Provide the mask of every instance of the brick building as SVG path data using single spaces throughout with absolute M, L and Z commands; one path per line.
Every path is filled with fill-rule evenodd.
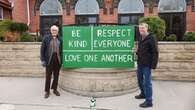
M 9 0 L 12 11 L 12 20 L 19 22 L 23 22 L 29 25 L 30 29 L 28 30 L 32 33 L 40 32 L 42 34 L 47 33 L 49 26 L 53 24 L 64 25 L 74 24 L 91 23 L 110 23 L 131 24 L 138 24 L 138 18 L 142 16 L 148 16 L 152 15 L 159 16 L 166 21 L 167 28 L 166 33 L 171 34 L 173 33 L 177 35 L 180 40 L 185 31 L 195 31 L 195 0 Z M 0 0 L 3 1 L 8 1 L 6 0 Z
M 12 19 L 11 9 L 11 5 L 8 0 L 0 0 L 0 20 L 7 19 Z

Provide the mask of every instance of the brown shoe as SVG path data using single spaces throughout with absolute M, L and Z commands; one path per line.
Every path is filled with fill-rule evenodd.
M 53 92 L 56 96 L 60 96 L 60 93 L 56 90 L 53 91 Z
M 44 98 L 48 98 L 49 96 L 49 92 L 46 92 L 44 96 Z

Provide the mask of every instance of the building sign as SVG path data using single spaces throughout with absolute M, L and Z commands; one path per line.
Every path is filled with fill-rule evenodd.
M 134 46 L 134 27 L 132 26 L 64 26 L 63 29 L 63 67 L 66 68 L 133 68 L 134 66 L 134 55 L 132 51 L 132 50 Z

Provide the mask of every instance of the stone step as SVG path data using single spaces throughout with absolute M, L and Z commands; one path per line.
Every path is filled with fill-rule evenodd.
M 158 68 L 152 71 L 155 72 L 185 72 L 183 73 L 188 72 L 195 72 L 195 69 L 181 69 L 183 68 L 178 69 L 174 69 L 170 68 L 172 69 L 166 69 Z
M 195 60 L 195 52 L 193 53 L 187 52 L 189 53 L 183 52 L 179 53 L 175 53 L 171 52 L 172 53 L 160 53 L 159 55 L 159 59 L 162 60 Z
M 2 59 L 7 58 L 5 59 L 14 58 L 25 58 L 29 59 L 34 58 L 40 58 L 40 52 L 36 51 L 37 52 L 25 51 L 26 52 L 22 51 L 18 52 L 10 51 L 8 52 L 0 52 L 0 59 Z
M 26 69 L 40 69 L 44 68 L 40 65 L 42 64 L 38 65 L 3 65 L 5 66 L 1 65 L 0 64 L 0 69 L 6 69 L 4 70 L 11 69 L 23 69 L 21 70 Z
M 158 68 L 165 69 L 186 69 L 184 70 L 189 69 L 195 69 L 195 61 L 160 61 L 158 64 Z
M 32 77 L 40 77 L 44 76 L 45 72 L 45 69 L 41 68 L 43 69 L 19 69 L 13 68 L 15 69 L 0 69 L 0 76 L 10 76 L 10 77 L 14 76 L 12 77 L 17 76 L 22 76 L 29 77 L 27 76 Z
M 15 62 L 20 61 L 35 61 L 40 62 L 40 58 L 39 57 L 33 58 L 27 58 L 23 57 L 19 58 L 15 58 L 11 57 L 13 58 L 9 58 L 5 57 L 7 58 L 0 58 L 0 61 L 17 61 Z
M 11 42 L 13 43 L 8 42 L 10 43 L 5 42 L 1 42 L 0 46 L 0 50 L 29 50 L 36 49 L 40 49 L 40 44 L 42 43 L 25 43 L 23 42 L 24 43 L 20 42 L 22 43 L 16 42 L 18 43 Z M 13 46 L 14 45 L 16 46 Z
M 4 66 L 4 65 L 8 66 L 15 65 L 22 65 L 24 66 L 29 65 L 27 66 L 32 65 L 30 66 L 36 65 L 34 66 L 42 64 L 41 63 L 41 61 L 39 60 L 32 60 L 28 59 L 30 60 L 17 60 L 19 61 L 11 60 L 0 60 L 0 66 Z
M 180 70 L 176 71 L 160 71 L 156 70 L 158 71 L 154 71 L 152 75 L 152 78 L 158 80 L 170 80 L 175 81 L 173 80 L 178 81 L 195 81 L 195 70 L 191 71 L 178 71 Z
M 169 50 L 159 49 L 159 52 L 162 53 L 195 53 L 195 50 Z
M 159 42 L 159 49 L 162 50 L 195 50 L 195 45 L 192 44 L 195 44 L 195 43 L 191 42 L 174 42 L 176 43 L 172 42 Z

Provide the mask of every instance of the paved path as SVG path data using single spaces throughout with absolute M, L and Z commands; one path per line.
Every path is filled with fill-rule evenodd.
M 44 91 L 43 93 L 44 82 L 44 78 L 27 78 L 21 77 L 23 78 L 9 77 L 0 77 L 0 110 L 90 110 L 84 108 L 89 107 L 89 102 L 90 98 L 86 97 L 78 96 L 64 91 L 60 89 L 61 95 L 60 97 L 56 97 L 53 93 L 48 99 L 43 99 Z M 143 100 L 137 100 L 133 98 L 138 92 L 121 96 L 114 97 L 100 98 L 97 99 L 97 108 L 102 108 L 106 109 L 111 110 L 195 110 L 195 82 L 181 82 L 161 81 L 153 81 L 154 99 L 154 107 L 145 109 L 139 108 L 139 104 L 143 102 Z M 82 109 L 78 107 L 83 107 Z M 104 110 L 100 109 L 98 110 Z

